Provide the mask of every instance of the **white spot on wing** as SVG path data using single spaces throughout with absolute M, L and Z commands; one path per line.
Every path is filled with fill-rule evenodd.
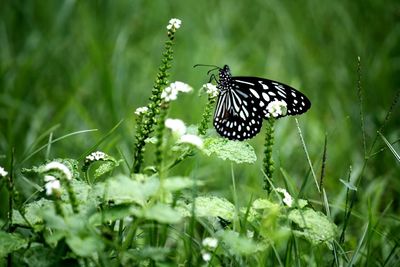
M 269 102 L 270 101 L 270 97 L 268 95 L 268 93 L 267 95 L 264 91 L 262 94 L 262 96 L 266 102 Z

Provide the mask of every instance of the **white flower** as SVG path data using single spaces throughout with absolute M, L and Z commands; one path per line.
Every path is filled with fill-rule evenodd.
M 53 176 L 49 175 L 45 175 L 44 180 L 45 181 L 46 181 L 45 187 L 46 191 L 46 195 L 50 196 L 51 195 L 55 192 L 59 191 L 61 189 L 61 185 L 59 180 L 58 180 Z
M 210 237 L 207 237 L 203 239 L 202 244 L 203 246 L 208 248 L 215 249 L 218 245 L 218 239 Z
M 211 254 L 207 252 L 203 252 L 205 253 L 202 253 L 202 256 L 203 260 L 207 262 L 211 260 Z
M 147 112 L 148 110 L 148 108 L 146 107 L 140 107 L 136 109 L 135 112 L 136 115 L 140 115 Z
M 92 153 L 87 156 L 86 155 L 85 161 L 88 162 L 92 162 L 101 160 L 105 160 L 107 155 L 108 154 L 104 154 L 106 153 L 99 151 L 97 151 Z
M 166 119 L 165 122 L 165 126 L 170 129 L 175 134 L 180 137 L 186 133 L 186 127 L 183 121 L 179 119 Z
M 254 231 L 247 230 L 246 235 L 247 237 L 251 239 L 252 238 L 254 237 Z
M 177 96 L 179 92 L 185 92 L 183 93 L 191 92 L 193 89 L 189 85 L 179 81 L 177 81 L 175 82 L 170 84 L 170 86 L 166 87 L 163 91 L 161 95 L 161 98 L 165 100 L 167 102 L 169 102 L 177 99 Z
M 281 200 L 289 207 L 291 207 L 293 203 L 293 199 L 289 193 L 285 189 L 281 188 L 276 188 L 276 191 L 283 194 L 284 196 L 285 197 Z
M 195 146 L 200 149 L 203 147 L 203 141 L 199 136 L 191 134 L 185 134 L 181 136 L 178 142 L 180 143 L 184 143 L 191 144 Z
M 180 19 L 172 18 L 172 20 L 171 18 L 167 27 L 168 30 L 171 30 L 173 28 L 177 29 L 180 28 L 181 24 L 182 23 Z
M 4 177 L 7 176 L 8 172 L 6 171 L 5 170 L 3 167 L 0 167 L 0 176 Z
M 44 167 L 44 172 L 46 172 L 52 170 L 56 170 L 62 172 L 67 180 L 71 180 L 72 178 L 72 174 L 68 167 L 60 162 L 54 161 L 49 163 Z
M 202 86 L 202 89 L 206 91 L 206 93 L 210 95 L 213 98 L 217 97 L 219 93 L 219 91 L 217 87 L 211 83 L 207 83 Z
M 281 101 L 275 100 L 268 104 L 267 109 L 268 112 L 267 117 L 273 116 L 271 117 L 276 117 L 281 116 L 279 115 L 285 116 L 287 112 L 287 105 L 285 101 Z

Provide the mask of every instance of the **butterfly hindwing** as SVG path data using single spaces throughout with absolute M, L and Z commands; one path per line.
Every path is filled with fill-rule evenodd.
M 275 81 L 261 78 L 253 77 L 244 77 L 232 77 L 232 82 L 240 87 L 242 91 L 248 91 L 252 98 L 256 102 L 260 112 L 262 113 L 263 118 L 268 119 L 270 116 L 267 109 L 268 105 L 269 104 L 274 101 L 282 101 L 286 103 L 287 109 L 287 115 L 297 115 L 301 114 L 305 112 L 311 107 L 311 103 L 305 95 L 293 88 L 285 84 Z M 279 116 L 276 118 L 283 117 L 284 116 Z

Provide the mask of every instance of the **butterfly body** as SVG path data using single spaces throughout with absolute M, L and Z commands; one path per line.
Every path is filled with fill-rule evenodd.
M 288 115 L 296 115 L 304 113 L 311 107 L 311 103 L 305 95 L 293 88 L 282 83 L 262 78 L 242 76 L 232 76 L 229 68 L 226 64 L 224 67 L 219 69 L 219 78 L 217 82 L 217 86 L 219 93 L 213 123 L 216 130 L 220 135 L 231 140 L 243 140 L 251 138 L 258 134 L 261 129 L 263 119 L 278 118 Z M 281 107 L 281 110 L 276 107 Z

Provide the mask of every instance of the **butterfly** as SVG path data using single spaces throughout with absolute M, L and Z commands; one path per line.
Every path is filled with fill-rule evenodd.
M 232 140 L 242 140 L 249 139 L 257 135 L 261 130 L 263 119 L 278 118 L 290 115 L 298 115 L 307 111 L 311 106 L 311 102 L 304 94 L 285 84 L 275 81 L 256 77 L 236 76 L 232 76 L 229 68 L 226 64 L 223 68 L 218 68 L 219 71 L 218 80 L 212 76 L 217 82 L 217 86 L 219 93 L 216 108 L 214 113 L 213 124 L 217 132 L 222 136 Z

